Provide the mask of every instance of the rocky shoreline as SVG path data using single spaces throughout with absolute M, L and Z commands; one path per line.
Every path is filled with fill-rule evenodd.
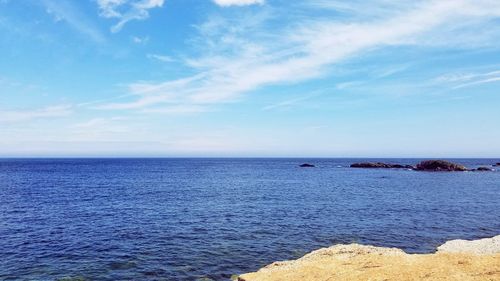
M 340 280 L 500 280 L 500 235 L 495 237 L 471 241 L 461 240 L 455 240 L 449 241 L 437 248 L 437 252 L 433 254 L 408 254 L 399 249 L 368 246 L 356 244 L 344 245 L 338 245 L 314 251 L 295 261 L 275 262 L 263 268 L 257 272 L 245 274 L 238 277 L 238 281 L 306 281 L 327 280 L 331 281 Z

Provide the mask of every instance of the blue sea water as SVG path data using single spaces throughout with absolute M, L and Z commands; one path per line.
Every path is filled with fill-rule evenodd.
M 0 163 L 0 280 L 229 280 L 230 275 L 253 271 L 276 260 L 295 259 L 312 250 L 338 243 L 360 243 L 401 248 L 410 253 L 433 252 L 436 246 L 450 239 L 476 239 L 500 234 L 500 172 L 446 172 L 438 173 L 401 170 L 354 169 L 347 166 L 361 159 L 2 159 Z M 494 159 L 459 159 L 455 161 L 471 167 L 498 162 Z M 390 159 L 385 162 L 415 164 L 418 159 Z M 314 163 L 318 168 L 298 168 L 304 162 Z

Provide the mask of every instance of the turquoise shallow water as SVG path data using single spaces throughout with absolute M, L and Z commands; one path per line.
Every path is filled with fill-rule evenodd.
M 436 173 L 396 170 L 351 169 L 348 165 L 363 159 L 2 159 L 0 163 L 0 280 L 57 280 L 65 277 L 86 280 L 195 280 L 199 279 L 228 280 L 231 275 L 255 270 L 273 261 L 296 258 L 312 250 L 333 244 L 354 242 L 402 248 L 408 252 L 433 252 L 436 246 L 450 239 L 476 239 L 500 234 L 500 172 L 468 172 Z M 454 160 L 470 167 L 498 162 L 497 159 Z M 393 159 L 384 161 L 414 165 L 418 159 Z M 318 168 L 298 168 L 304 162 L 314 163 Z

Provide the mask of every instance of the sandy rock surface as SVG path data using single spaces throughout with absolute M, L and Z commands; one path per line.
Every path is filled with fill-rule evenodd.
M 263 268 L 257 272 L 241 275 L 238 280 L 245 281 L 307 281 L 364 280 L 483 280 L 489 280 L 496 281 L 500 280 L 500 252 L 498 246 L 499 236 L 492 238 L 473 241 L 454 240 L 450 241 L 439 247 L 439 251 L 435 254 L 407 254 L 399 249 L 367 246 L 355 244 L 347 245 L 338 245 L 317 250 L 295 261 L 276 262 Z

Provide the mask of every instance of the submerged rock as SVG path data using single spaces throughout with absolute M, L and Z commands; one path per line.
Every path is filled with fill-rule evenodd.
M 302 168 L 307 167 L 315 167 L 315 165 L 307 163 L 303 163 L 305 164 L 302 164 L 298 167 L 304 167 Z
M 126 270 L 131 269 L 137 267 L 137 265 L 135 262 L 131 261 L 116 261 L 110 263 L 109 266 L 112 270 Z
M 380 162 L 363 162 L 361 163 L 355 163 L 350 165 L 350 167 L 355 168 L 396 168 L 400 169 L 404 168 L 409 169 L 413 169 L 414 167 L 410 165 L 393 164 L 389 164 Z
M 471 170 L 474 171 L 492 171 L 494 170 L 488 167 L 478 167 L 478 168 Z
M 428 161 L 423 161 L 418 164 L 417 163 L 416 170 L 425 171 L 466 171 L 468 170 L 465 166 L 447 161 L 441 160 L 426 160 Z

